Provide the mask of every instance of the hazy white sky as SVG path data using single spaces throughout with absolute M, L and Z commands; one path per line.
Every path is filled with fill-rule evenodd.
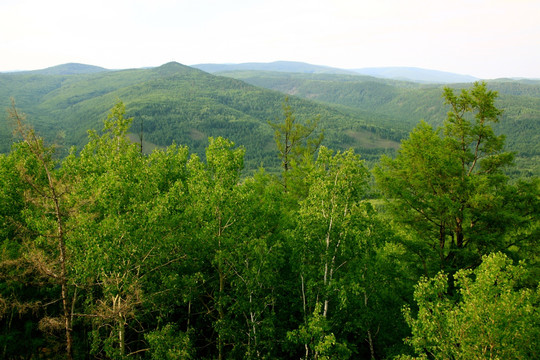
M 38 69 L 69 62 L 78 62 L 110 68 L 129 68 L 160 65 L 172 60 L 188 65 L 203 63 L 269 62 L 279 60 L 301 61 L 315 64 L 346 68 L 389 66 L 413 66 L 472 75 L 483 78 L 519 76 L 540 78 L 540 0 L 226 0 L 0 0 L 0 71 Z

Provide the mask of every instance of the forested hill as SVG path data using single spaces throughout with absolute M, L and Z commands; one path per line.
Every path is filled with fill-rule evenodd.
M 422 119 L 433 125 L 441 125 L 449 109 L 442 100 L 443 85 L 432 85 L 355 75 L 291 73 L 263 71 L 227 71 L 219 74 L 241 80 L 254 85 L 339 107 L 342 111 L 352 114 L 363 113 L 373 117 L 368 122 L 376 123 L 380 126 L 408 132 Z M 522 175 L 540 174 L 540 81 L 500 79 L 487 82 L 489 88 L 499 92 L 497 104 L 503 111 L 500 122 L 492 127 L 497 133 L 506 135 L 506 145 L 509 150 L 516 152 L 516 160 Z M 470 84 L 454 84 L 450 86 L 457 89 L 468 87 Z
M 422 118 L 433 125 L 441 125 L 449 109 L 441 98 L 443 85 L 431 85 L 352 74 L 336 74 L 332 68 L 299 63 L 279 62 L 267 64 L 271 69 L 284 71 L 231 71 L 211 73 L 172 62 L 156 68 L 113 71 L 98 67 L 80 64 L 66 64 L 37 71 L 0 74 L 0 107 L 10 107 L 10 99 L 14 97 L 17 107 L 28 115 L 28 119 L 45 138 L 60 144 L 65 152 L 70 145 L 81 147 L 87 140 L 87 129 L 100 130 L 107 113 L 120 99 L 127 107 L 127 116 L 133 117 L 132 139 L 139 142 L 142 129 L 143 144 L 148 151 L 157 146 L 167 146 L 173 142 L 188 145 L 193 152 L 203 155 L 209 137 L 223 136 L 246 148 L 246 168 L 252 170 L 263 164 L 268 168 L 276 169 L 278 165 L 272 130 L 267 123 L 283 116 L 283 103 L 286 95 L 291 95 L 290 104 L 299 122 L 320 117 L 319 128 L 325 131 L 324 145 L 337 149 L 353 148 L 366 159 L 375 161 L 383 153 L 391 153 Z M 540 175 L 540 81 L 502 79 L 488 82 L 489 88 L 500 92 L 496 104 L 504 111 L 500 123 L 494 125 L 495 132 L 506 135 L 507 148 L 516 153 L 518 176 Z M 10 125 L 3 120 L 0 124 L 0 152 L 9 151 L 12 140 Z M 452 84 L 455 89 L 469 85 Z M 220 70 L 214 66 L 205 70 L 214 71 Z
M 67 63 L 39 70 L 27 71 L 22 73 L 29 73 L 45 75 L 64 75 L 85 74 L 89 74 L 107 71 L 111 71 L 102 67 L 84 64 L 76 63 Z
M 103 119 L 114 104 L 120 100 L 127 106 L 127 116 L 134 117 L 132 132 L 138 136 L 142 128 L 144 143 L 148 146 L 167 146 L 173 142 L 188 145 L 193 152 L 203 154 L 209 137 L 222 136 L 246 147 L 246 168 L 253 169 L 262 163 L 270 167 L 277 164 L 272 128 L 267 123 L 282 117 L 285 94 L 253 86 L 239 80 L 210 74 L 178 63 L 169 63 L 156 68 L 114 71 L 84 72 L 77 74 L 65 74 L 66 67 L 33 72 L 0 74 L 0 107 L 10 107 L 10 98 L 14 98 L 18 108 L 27 114 L 29 121 L 48 139 L 66 146 L 74 144 L 80 148 L 86 141 L 88 129 L 101 130 Z M 397 148 L 399 139 L 405 134 L 386 126 L 382 128 L 371 114 L 347 113 L 335 107 L 293 97 L 290 103 L 299 121 L 320 117 L 320 128 L 325 130 L 325 144 L 337 149 L 352 147 L 368 158 L 377 158 L 380 154 Z M 0 151 L 8 151 L 12 140 L 10 127 L 3 121 L 0 131 L 1 136 Z

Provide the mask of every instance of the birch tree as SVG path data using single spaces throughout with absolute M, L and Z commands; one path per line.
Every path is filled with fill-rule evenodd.
M 362 224 L 363 211 L 361 203 L 367 181 L 367 170 L 358 156 L 351 150 L 334 154 L 325 147 L 321 147 L 313 172 L 309 176 L 309 192 L 307 198 L 300 203 L 297 233 L 294 240 L 299 242 L 296 248 L 300 266 L 299 273 L 304 315 L 304 323 L 296 334 L 304 341 L 305 359 L 322 357 L 321 348 L 317 345 L 331 340 L 331 329 L 324 325 L 337 305 L 335 301 L 340 277 L 346 276 L 346 266 L 350 260 L 350 248 L 357 246 L 357 238 L 360 232 L 358 224 Z M 303 332 L 321 327 L 325 331 L 316 331 L 308 342 L 305 336 L 299 336 Z M 313 318 L 316 322 L 309 321 Z M 290 333 L 293 338 L 295 333 Z
M 192 233 L 197 240 L 192 250 L 199 255 L 198 265 L 201 272 L 210 276 L 204 283 L 205 290 L 201 297 L 202 305 L 207 311 L 217 335 L 216 344 L 217 358 L 222 360 L 225 356 L 227 341 L 232 334 L 227 319 L 227 310 L 230 300 L 228 292 L 231 275 L 231 266 L 226 260 L 236 238 L 235 230 L 239 222 L 238 205 L 240 201 L 240 175 L 243 168 L 244 148 L 234 148 L 234 143 L 222 138 L 210 138 L 206 153 L 206 164 L 196 155 L 192 156 L 187 165 L 189 177 L 187 182 L 191 205 L 189 210 L 192 224 Z

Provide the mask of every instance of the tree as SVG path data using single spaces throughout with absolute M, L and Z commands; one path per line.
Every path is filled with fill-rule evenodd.
M 192 156 L 187 165 L 189 173 L 188 186 L 193 237 L 197 239 L 197 243 L 192 250 L 199 255 L 198 266 L 202 267 L 200 271 L 209 275 L 212 281 L 206 281 L 204 285 L 206 293 L 201 295 L 203 305 L 208 311 L 208 315 L 212 320 L 212 324 L 217 335 L 217 359 L 223 359 L 225 355 L 226 340 L 232 335 L 227 318 L 227 310 L 231 300 L 227 291 L 231 275 L 231 265 L 227 262 L 227 258 L 236 240 L 235 228 L 239 225 L 239 214 L 237 210 L 241 202 L 240 187 L 240 175 L 243 168 L 244 148 L 234 148 L 234 143 L 226 139 L 220 137 L 209 139 L 209 144 L 206 150 L 206 164 L 201 161 L 198 156 Z
M 341 153 L 333 154 L 331 150 L 321 146 L 314 168 L 308 175 L 307 183 L 310 184 L 307 197 L 301 201 L 294 241 L 298 243 L 294 248 L 296 253 L 294 255 L 298 262 L 304 321 L 299 330 L 288 337 L 304 341 L 305 359 L 322 357 L 318 343 L 331 339 L 326 337 L 333 330 L 324 324 L 330 316 L 331 308 L 335 308 L 337 304 L 332 305 L 339 287 L 341 279 L 347 276 L 347 267 L 354 258 L 355 251 L 366 225 L 364 221 L 366 208 L 361 202 L 367 183 L 367 170 L 360 158 L 351 150 Z M 315 331 L 309 341 L 306 334 L 311 330 Z
M 278 357 L 279 346 L 276 346 L 276 338 L 279 332 L 279 323 L 276 316 L 277 312 L 287 313 L 289 309 L 280 303 L 288 301 L 280 296 L 290 273 L 283 269 L 286 256 L 283 244 L 283 235 L 279 231 L 281 216 L 281 201 L 283 197 L 283 188 L 261 170 L 252 177 L 243 181 L 237 194 L 239 201 L 236 210 L 236 223 L 233 230 L 235 235 L 234 244 L 227 252 L 225 260 L 230 268 L 230 288 L 228 293 L 232 301 L 228 309 L 228 320 L 233 331 L 235 340 L 229 356 L 233 358 L 256 359 L 273 358 Z
M 333 316 L 332 322 L 339 325 L 334 330 L 337 339 L 348 339 L 348 345 L 357 358 L 387 358 L 400 353 L 403 346 L 401 339 L 410 332 L 401 314 L 401 308 L 412 300 L 412 287 L 417 281 L 414 265 L 405 247 L 399 243 L 399 239 L 395 232 L 385 219 L 372 207 L 370 202 L 365 201 L 364 206 L 363 232 L 357 238 L 357 245 L 349 249 L 349 261 L 344 270 L 346 274 L 341 277 L 338 287 L 337 310 Z
M 24 187 L 24 205 L 17 220 L 22 243 L 25 248 L 24 261 L 42 277 L 60 287 L 60 298 L 62 309 L 59 322 L 55 317 L 45 317 L 41 319 L 40 324 L 43 329 L 49 328 L 54 330 L 58 327 L 63 327 L 65 335 L 65 350 L 67 359 L 72 359 L 73 355 L 72 301 L 69 292 L 71 275 L 69 271 L 69 265 L 71 261 L 67 248 L 68 229 L 66 223 L 69 213 L 66 199 L 69 192 L 70 182 L 61 176 L 60 172 L 56 170 L 57 162 L 53 159 L 54 147 L 45 147 L 43 139 L 36 135 L 35 130 L 26 123 L 24 114 L 18 113 L 13 100 L 12 105 L 8 115 L 15 124 L 15 132 L 22 138 L 22 142 L 16 145 L 16 151 L 13 155 L 15 159 L 15 168 L 20 181 Z
M 316 138 L 311 137 L 318 125 L 318 118 L 308 121 L 304 124 L 298 122 L 289 103 L 289 99 L 287 96 L 282 106 L 284 118 L 282 122 L 268 122 L 274 131 L 274 137 L 283 169 L 283 184 L 286 190 L 288 188 L 287 177 L 290 176 L 289 171 L 296 165 L 300 163 L 302 159 L 310 159 L 319 147 L 325 135 L 322 133 Z
M 177 214 L 173 209 L 181 197 L 177 192 L 182 192 L 186 174 L 187 148 L 172 146 L 165 150 L 157 150 L 149 156 L 141 154 L 139 147 L 128 139 L 127 134 L 132 119 L 125 117 L 125 106 L 119 102 L 113 108 L 105 121 L 103 135 L 91 131 L 89 142 L 78 155 L 74 150 L 62 164 L 61 172 L 77 180 L 72 186 L 71 201 L 79 205 L 70 225 L 78 230 L 72 233 L 70 251 L 76 255 L 72 267 L 73 275 L 77 278 L 79 295 L 82 299 L 80 316 L 91 320 L 91 347 L 88 351 L 97 356 L 104 355 L 111 358 L 120 358 L 140 350 L 144 340 L 141 334 L 146 329 L 140 320 L 152 311 L 159 294 L 171 290 L 158 287 L 171 275 L 169 268 L 184 258 L 177 232 L 183 226 L 171 225 Z
M 388 201 L 397 221 L 413 231 L 416 238 L 422 241 L 416 245 L 416 251 L 425 265 L 425 273 L 432 264 L 441 269 L 456 269 L 478 263 L 481 255 L 497 250 L 507 249 L 511 243 L 503 243 L 504 235 L 518 223 L 509 210 L 512 206 L 511 189 L 503 170 L 512 163 L 513 154 L 503 151 L 504 137 L 495 135 L 490 125 L 498 121 L 501 111 L 495 106 L 496 92 L 488 91 L 485 83 L 475 83 L 470 90 L 462 90 L 458 96 L 449 87 L 444 90 L 445 101 L 451 108 L 443 128 L 435 130 L 423 121 L 414 129 L 409 138 L 403 142 L 396 158 L 383 157 L 380 164 L 374 171 L 378 186 Z
M 418 359 L 531 359 L 539 357 L 538 341 L 540 334 L 540 315 L 537 310 L 540 303 L 540 287 L 537 280 L 534 288 L 524 287 L 528 277 L 526 265 L 522 263 L 516 265 L 501 252 L 482 257 L 482 263 L 478 268 L 458 271 L 454 276 L 457 289 L 457 298 L 448 293 L 448 276 L 442 272 L 430 279 L 424 277 L 415 288 L 414 297 L 418 307 L 417 315 L 408 307 L 404 308 L 405 319 L 412 329 L 412 336 L 405 341 L 419 354 Z M 400 359 L 412 359 L 403 355 Z

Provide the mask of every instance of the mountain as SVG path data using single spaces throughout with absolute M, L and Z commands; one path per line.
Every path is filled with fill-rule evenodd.
M 255 169 L 264 163 L 265 167 L 277 169 L 278 164 L 272 130 L 268 123 L 282 117 L 285 94 L 254 86 L 233 78 L 215 75 L 177 63 L 169 63 L 159 67 L 148 69 L 137 69 L 66 75 L 35 73 L 22 73 L 0 74 L 0 106 L 9 107 L 10 97 L 14 97 L 20 110 L 27 113 L 29 121 L 50 141 L 59 141 L 66 148 L 71 145 L 83 146 L 87 138 L 87 129 L 102 129 L 102 121 L 115 103 L 120 99 L 126 106 L 127 116 L 135 118 L 131 131 L 137 135 L 142 129 L 144 141 L 153 146 L 167 146 L 174 142 L 189 146 L 191 151 L 203 156 L 208 137 L 223 136 L 246 148 L 246 168 Z M 320 125 L 325 131 L 325 145 L 336 150 L 353 147 L 366 158 L 374 160 L 382 153 L 395 150 L 399 145 L 399 138 L 389 130 L 372 123 L 369 114 L 347 113 L 335 107 L 291 96 L 290 103 L 299 121 L 320 117 Z M 0 151 L 8 151 L 12 139 L 8 127 L 0 127 Z
M 30 73 L 44 75 L 63 75 L 86 74 L 91 74 L 110 70 L 97 66 L 89 65 L 77 63 L 68 63 L 39 70 L 28 71 L 24 71 L 21 73 Z
M 246 166 L 254 170 L 263 162 L 266 168 L 278 166 L 272 129 L 267 123 L 282 117 L 282 105 L 286 95 L 290 95 L 290 103 L 299 121 L 320 117 L 320 127 L 325 130 L 325 145 L 336 150 L 352 147 L 370 161 L 376 161 L 382 153 L 392 153 L 418 122 L 422 119 L 436 126 L 441 125 L 448 110 L 441 98 L 443 86 L 439 84 L 428 84 L 379 78 L 357 74 L 333 74 L 328 72 L 232 71 L 211 73 L 173 62 L 154 68 L 91 72 L 94 67 L 61 65 L 52 71 L 22 72 L 0 74 L 0 106 L 9 107 L 11 96 L 15 99 L 18 108 L 25 113 L 38 131 L 50 141 L 60 142 L 64 149 L 71 145 L 83 146 L 87 138 L 87 129 L 101 129 L 103 119 L 118 100 L 124 101 L 128 116 L 135 117 L 132 130 L 134 140 L 142 129 L 144 143 L 150 146 L 166 146 L 174 142 L 189 146 L 192 151 L 203 156 L 208 137 L 223 136 L 246 148 Z M 508 149 L 516 152 L 518 166 L 523 175 L 540 174 L 540 81 L 502 79 L 488 82 L 488 87 L 501 93 L 496 105 L 505 111 L 500 122 L 493 127 L 497 133 L 505 134 Z M 7 152 L 12 140 L 11 131 L 6 122 L 0 122 L 0 151 Z M 453 88 L 468 87 L 471 84 L 452 84 Z M 280 63 L 283 69 L 291 69 L 290 63 Z M 80 73 L 68 73 L 70 69 L 79 69 Z M 293 64 L 307 71 L 308 67 Z
M 202 64 L 192 65 L 192 67 L 211 73 L 245 70 L 268 71 L 288 72 L 297 73 L 318 73 L 341 74 L 354 74 L 354 71 L 347 70 L 325 66 L 315 65 L 301 62 L 281 61 L 275 61 L 277 62 L 263 63 L 255 62 L 235 64 Z
M 431 70 L 413 67 L 373 67 L 371 68 L 354 69 L 354 71 L 360 74 L 381 78 L 385 78 L 397 80 L 411 81 L 421 83 L 438 83 L 442 84 L 457 83 L 471 83 L 479 80 L 479 79 L 469 75 L 464 75 L 441 71 L 435 70 Z
M 468 83 L 480 80 L 472 76 L 457 74 L 448 72 L 411 67 L 383 67 L 352 69 L 342 69 L 299 62 L 277 61 L 278 62 L 262 63 L 218 64 L 203 64 L 193 65 L 193 67 L 212 73 L 216 73 L 232 71 L 245 71 L 249 70 L 258 71 L 271 71 L 295 73 L 326 74 L 359 75 L 357 74 L 380 78 L 408 81 L 420 83 L 442 84 L 455 83 Z
M 289 73 L 261 71 L 237 71 L 218 74 L 235 78 L 257 86 L 282 92 L 306 99 L 313 100 L 339 108 L 342 112 L 366 118 L 368 123 L 393 131 L 397 140 L 400 133 L 406 136 L 421 119 L 435 126 L 441 126 L 449 109 L 442 103 L 443 84 L 425 84 L 355 75 Z M 492 126 L 497 133 L 506 135 L 507 148 L 516 153 L 516 162 L 523 176 L 534 174 L 540 175 L 540 82 L 528 80 L 513 81 L 508 79 L 488 81 L 488 88 L 500 92 L 496 105 L 504 111 L 500 122 Z M 452 84 L 454 88 L 470 87 L 470 84 Z

